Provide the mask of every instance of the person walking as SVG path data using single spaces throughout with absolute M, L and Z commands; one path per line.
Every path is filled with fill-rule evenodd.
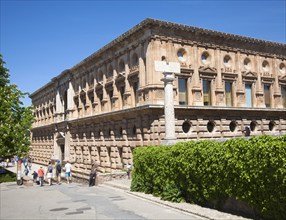
M 33 182 L 36 183 L 38 176 L 38 174 L 35 170 L 32 174 L 33 178 Z
M 129 180 L 131 177 L 132 168 L 132 164 L 128 164 L 127 167 L 127 174 Z
M 27 176 L 29 172 L 28 166 L 28 162 L 26 158 L 24 161 L 24 174 Z
M 41 166 L 38 171 L 39 182 L 40 184 L 38 185 L 43 186 L 44 171 L 45 170 L 41 167 L 43 166 Z
M 28 166 L 30 171 L 32 170 L 31 167 L 32 169 L 32 164 L 30 160 L 28 160 Z
M 47 169 L 47 173 L 46 173 L 49 185 L 52 185 L 52 181 L 53 169 L 53 165 L 52 167 L 51 163 L 50 161 Z
M 94 186 L 96 181 L 97 171 L 98 166 L 97 165 L 95 161 L 92 161 L 92 165 L 90 174 L 89 183 L 89 187 Z
M 6 161 L 6 167 L 10 166 L 9 165 L 9 158 L 7 158 Z
M 27 176 L 29 172 L 28 168 L 26 166 L 24 169 L 24 174 Z
M 57 163 L 55 167 L 56 171 L 57 183 L 60 184 L 61 184 L 61 173 L 62 169 L 61 165 L 60 160 L 57 160 Z
M 68 160 L 67 163 L 65 165 L 65 174 L 67 181 L 68 185 L 70 183 L 71 171 L 71 165 Z

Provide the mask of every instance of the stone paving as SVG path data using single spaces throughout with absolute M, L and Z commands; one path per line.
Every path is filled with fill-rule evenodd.
M 139 192 L 134 192 L 130 191 L 131 180 L 126 178 L 124 179 L 117 179 L 110 181 L 102 183 L 106 186 L 123 190 L 127 193 L 133 196 L 139 197 L 139 198 L 147 200 L 180 210 L 181 211 L 186 212 L 200 216 L 209 219 L 215 219 L 224 220 L 222 219 L 230 220 L 228 219 L 235 220 L 245 220 L 250 218 L 246 218 L 239 216 L 230 214 L 218 211 L 213 209 L 207 208 L 202 207 L 194 204 L 186 203 L 175 203 L 168 201 L 164 201 L 159 198 L 160 197 L 155 197 L 152 195 Z M 34 170 L 38 170 L 40 166 L 42 166 L 46 171 L 47 167 L 45 166 L 39 165 L 40 164 L 36 164 L 32 163 L 32 169 L 28 175 L 28 177 L 32 178 L 31 175 Z M 16 166 L 9 166 L 7 169 L 13 172 L 16 172 Z

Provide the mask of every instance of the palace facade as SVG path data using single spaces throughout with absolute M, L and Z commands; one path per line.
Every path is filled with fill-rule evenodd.
M 205 139 L 217 139 L 267 134 L 272 135 L 286 135 L 286 44 L 277 43 L 162 21 L 151 19 L 146 19 L 70 69 L 65 70 L 31 95 L 35 118 L 31 135 L 31 156 L 36 163 L 46 164 L 52 159 L 73 162 L 73 175 L 85 179 L 89 174 L 92 160 L 98 161 L 103 172 L 112 172 L 123 168 L 132 162 L 132 151 L 135 147 L 150 145 L 160 145 L 164 139 L 165 133 L 164 102 L 164 91 L 163 74 L 155 71 L 155 62 L 164 60 L 180 63 L 180 73 L 175 74 L 176 79 L 173 83 L 175 116 L 175 130 L 177 141 Z

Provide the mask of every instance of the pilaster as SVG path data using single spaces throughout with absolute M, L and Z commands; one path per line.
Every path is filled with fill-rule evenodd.
M 215 103 L 216 106 L 225 106 L 224 95 L 224 90 L 222 84 L 221 64 L 221 58 L 220 49 L 218 46 L 215 51 L 215 58 L 217 73 L 216 79 L 215 100 L 216 101 L 211 103 Z
M 245 90 L 243 81 L 242 77 L 241 62 L 241 54 L 239 50 L 236 52 L 235 59 L 235 63 L 238 75 L 237 80 L 237 88 L 235 92 L 236 98 L 236 106 L 239 107 L 245 107 Z
M 194 60 L 194 71 L 192 79 L 192 89 L 193 105 L 196 106 L 201 106 L 203 105 L 202 96 L 202 88 L 199 75 L 199 62 L 200 62 L 198 53 L 198 49 L 197 44 L 194 44 L 193 48 Z

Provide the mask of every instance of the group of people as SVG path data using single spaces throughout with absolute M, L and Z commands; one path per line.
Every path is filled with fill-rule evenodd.
M 50 161 L 49 163 L 46 171 L 44 170 L 42 166 L 41 165 L 37 172 L 35 170 L 32 175 L 35 182 L 37 182 L 40 186 L 44 186 L 43 185 L 44 178 L 46 174 L 46 176 L 49 185 L 52 185 L 53 172 L 54 168 L 56 172 L 55 172 L 57 180 L 57 184 L 61 184 L 61 180 L 62 166 L 59 160 L 58 160 L 55 165 L 54 167 Z M 68 184 L 70 183 L 71 175 L 71 165 L 68 160 L 64 167 L 65 172 L 65 176 Z
M 58 159 L 54 167 L 50 161 L 45 172 L 42 166 L 41 165 L 37 172 L 35 170 L 32 175 L 35 183 L 36 182 L 41 186 L 43 186 L 43 182 L 45 177 L 46 176 L 49 185 L 52 185 L 53 173 L 54 169 L 55 171 L 57 182 L 57 184 L 61 184 L 62 165 Z M 89 179 L 89 186 L 91 187 L 95 185 L 96 181 L 97 174 L 98 168 L 98 164 L 94 161 L 92 161 L 92 164 Z M 72 165 L 71 165 L 68 160 L 64 167 L 65 175 L 68 184 L 70 183 L 71 179 L 71 169 Z M 127 167 L 127 171 L 128 179 L 130 179 L 131 174 L 132 170 L 132 166 L 130 163 Z

